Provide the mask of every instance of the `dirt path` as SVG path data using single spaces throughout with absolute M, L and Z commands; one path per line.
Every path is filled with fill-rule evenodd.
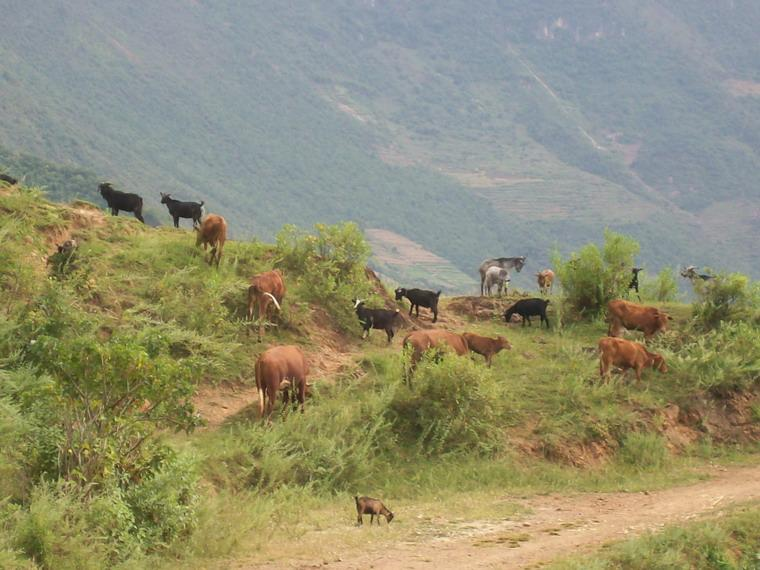
M 415 542 L 405 542 L 388 547 L 363 549 L 337 557 L 337 561 L 285 561 L 274 564 L 242 564 L 233 568 L 330 568 L 335 570 L 369 568 L 376 570 L 406 569 L 518 568 L 542 564 L 564 556 L 592 551 L 607 542 L 626 539 L 669 524 L 681 522 L 718 511 L 733 503 L 760 499 L 760 466 L 716 470 L 714 478 L 697 484 L 649 493 L 605 493 L 579 494 L 571 496 L 549 495 L 514 501 L 529 509 L 531 514 L 516 520 L 488 521 L 471 521 L 444 537 L 424 537 Z

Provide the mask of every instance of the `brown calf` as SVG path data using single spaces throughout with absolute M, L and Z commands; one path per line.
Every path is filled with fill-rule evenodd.
M 403 347 L 411 347 L 412 349 L 410 368 L 407 373 L 407 379 L 410 380 L 411 374 L 424 353 L 429 349 L 435 347 L 441 349 L 446 347 L 450 348 L 459 356 L 467 354 L 469 349 L 467 342 L 463 336 L 452 332 L 440 329 L 428 329 L 415 331 L 407 335 L 402 342 Z
M 259 408 L 262 418 L 271 416 L 279 392 L 285 381 L 289 381 L 288 388 L 292 387 L 303 412 L 306 389 L 308 368 L 304 354 L 299 347 L 291 345 L 271 347 L 260 355 L 256 363 L 255 370 L 256 383 L 259 397 Z
M 221 216 L 214 214 L 209 214 L 201 223 L 200 228 L 194 226 L 194 230 L 197 232 L 196 241 L 196 247 L 202 245 L 205 251 L 208 245 L 212 247 L 208 261 L 210 265 L 215 263 L 218 268 L 224 245 L 226 240 L 227 226 L 225 219 Z
M 259 326 L 258 337 L 261 341 L 264 330 L 264 324 L 269 306 L 273 302 L 277 310 L 281 310 L 281 304 L 286 291 L 282 275 L 279 270 L 274 270 L 256 275 L 251 279 L 251 283 L 248 289 L 248 300 L 247 317 L 249 321 L 253 319 L 254 306 L 258 305 L 258 314 Z
M 511 350 L 512 346 L 510 342 L 502 336 L 498 336 L 494 338 L 486 337 L 472 333 L 466 332 L 462 334 L 466 341 L 470 351 L 484 356 L 486 363 L 490 368 L 493 356 L 503 349 Z
M 364 496 L 361 497 L 355 496 L 355 500 L 357 512 L 357 525 L 363 525 L 363 514 L 371 514 L 370 524 L 372 524 L 375 516 L 377 517 L 377 524 L 380 525 L 380 515 L 385 516 L 388 524 L 393 520 L 394 514 L 390 510 L 386 508 L 380 500 Z
M 643 368 L 651 367 L 660 372 L 667 372 L 667 366 L 664 359 L 661 355 L 649 352 L 642 344 L 614 337 L 604 337 L 599 340 L 598 344 L 600 355 L 600 375 L 602 379 L 609 378 L 611 366 L 616 366 L 621 368 L 625 371 L 629 369 L 634 369 L 638 381 L 640 381 Z
M 536 274 L 538 286 L 541 293 L 545 295 L 549 293 L 553 286 L 553 283 L 555 276 L 554 272 L 550 269 L 546 269 Z
M 613 300 L 608 303 L 608 319 L 609 323 L 608 336 L 613 337 L 620 337 L 625 329 L 642 331 L 647 340 L 657 333 L 666 330 L 670 317 L 665 313 L 654 307 L 643 306 L 624 300 Z

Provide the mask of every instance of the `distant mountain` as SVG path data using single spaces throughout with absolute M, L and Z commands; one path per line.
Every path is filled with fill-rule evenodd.
M 378 236 L 398 236 L 443 262 L 425 267 L 426 283 L 444 281 L 454 288 L 470 288 L 479 260 L 490 255 L 528 255 L 528 267 L 516 284 L 547 264 L 550 248 L 568 249 L 600 236 L 605 225 L 633 235 L 643 243 L 642 259 L 652 270 L 664 264 L 706 265 L 758 274 L 760 219 L 760 5 L 749 0 L 674 2 L 647 0 L 599 0 L 507 2 L 339 0 L 292 3 L 180 0 L 95 3 L 78 0 L 56 3 L 32 0 L 3 7 L 5 24 L 0 43 L 0 142 L 10 149 L 94 171 L 157 204 L 159 190 L 207 202 L 209 210 L 227 216 L 233 235 L 269 238 L 284 223 L 308 224 L 353 219 Z M 381 246 L 382 269 L 397 279 L 420 279 L 392 247 Z

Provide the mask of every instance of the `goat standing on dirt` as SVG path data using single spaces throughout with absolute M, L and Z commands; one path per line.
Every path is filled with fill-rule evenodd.
M 380 515 L 385 516 L 388 524 L 393 520 L 394 514 L 390 510 L 386 508 L 380 500 L 364 496 L 361 497 L 355 496 L 355 500 L 357 512 L 357 525 L 363 525 L 363 515 L 370 514 L 371 518 L 369 523 L 372 524 L 375 516 L 377 516 L 377 524 L 380 525 Z

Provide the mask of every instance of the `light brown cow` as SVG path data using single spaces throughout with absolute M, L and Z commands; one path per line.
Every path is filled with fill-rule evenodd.
M 283 278 L 279 270 L 272 270 L 254 276 L 248 289 L 248 300 L 247 317 L 249 321 L 253 319 L 254 306 L 258 306 L 258 316 L 259 324 L 258 339 L 261 340 L 264 332 L 264 323 L 270 303 L 273 303 L 277 310 L 281 310 L 281 304 L 286 292 Z
M 608 303 L 608 319 L 609 325 L 608 336 L 615 337 L 622 337 L 623 329 L 643 331 L 646 340 L 659 332 L 664 332 L 667 328 L 670 317 L 665 313 L 654 307 L 645 306 L 623 300 L 613 300 Z
M 227 226 L 225 219 L 221 216 L 214 214 L 209 214 L 201 223 L 200 228 L 194 226 L 194 230 L 197 232 L 196 239 L 196 247 L 202 245 L 205 251 L 210 244 L 211 250 L 209 259 L 207 260 L 210 265 L 215 263 L 218 268 L 224 245 L 226 240 Z
M 634 368 L 637 380 L 641 381 L 641 373 L 644 367 L 651 367 L 660 372 L 667 373 L 667 366 L 664 359 L 661 355 L 649 352 L 642 344 L 614 337 L 604 337 L 599 340 L 598 345 L 600 356 L 600 375 L 602 379 L 609 378 L 611 366 L 621 367 L 624 371 Z
M 434 347 L 441 349 L 450 348 L 458 355 L 464 355 L 468 353 L 469 348 L 467 342 L 463 336 L 452 332 L 440 329 L 428 329 L 415 331 L 407 335 L 402 342 L 403 347 L 411 347 L 412 351 L 411 358 L 410 367 L 407 373 L 407 379 L 410 380 L 411 374 L 415 370 L 417 364 L 427 350 Z
M 268 418 L 271 414 L 275 404 L 279 390 L 287 387 L 282 385 L 286 381 L 290 382 L 287 388 L 292 388 L 303 413 L 306 390 L 306 376 L 308 372 L 308 368 L 304 354 L 299 347 L 292 345 L 271 347 L 259 356 L 255 366 L 255 376 L 259 399 L 259 409 L 262 418 Z
M 467 342 L 470 351 L 484 356 L 486 363 L 490 368 L 493 356 L 503 349 L 511 350 L 512 346 L 507 339 L 500 335 L 494 338 L 479 335 L 472 333 L 466 332 L 462 334 Z
M 555 276 L 554 272 L 550 269 L 545 269 L 538 273 L 536 273 L 537 281 L 540 292 L 545 295 L 549 293 L 553 287 L 553 283 Z

